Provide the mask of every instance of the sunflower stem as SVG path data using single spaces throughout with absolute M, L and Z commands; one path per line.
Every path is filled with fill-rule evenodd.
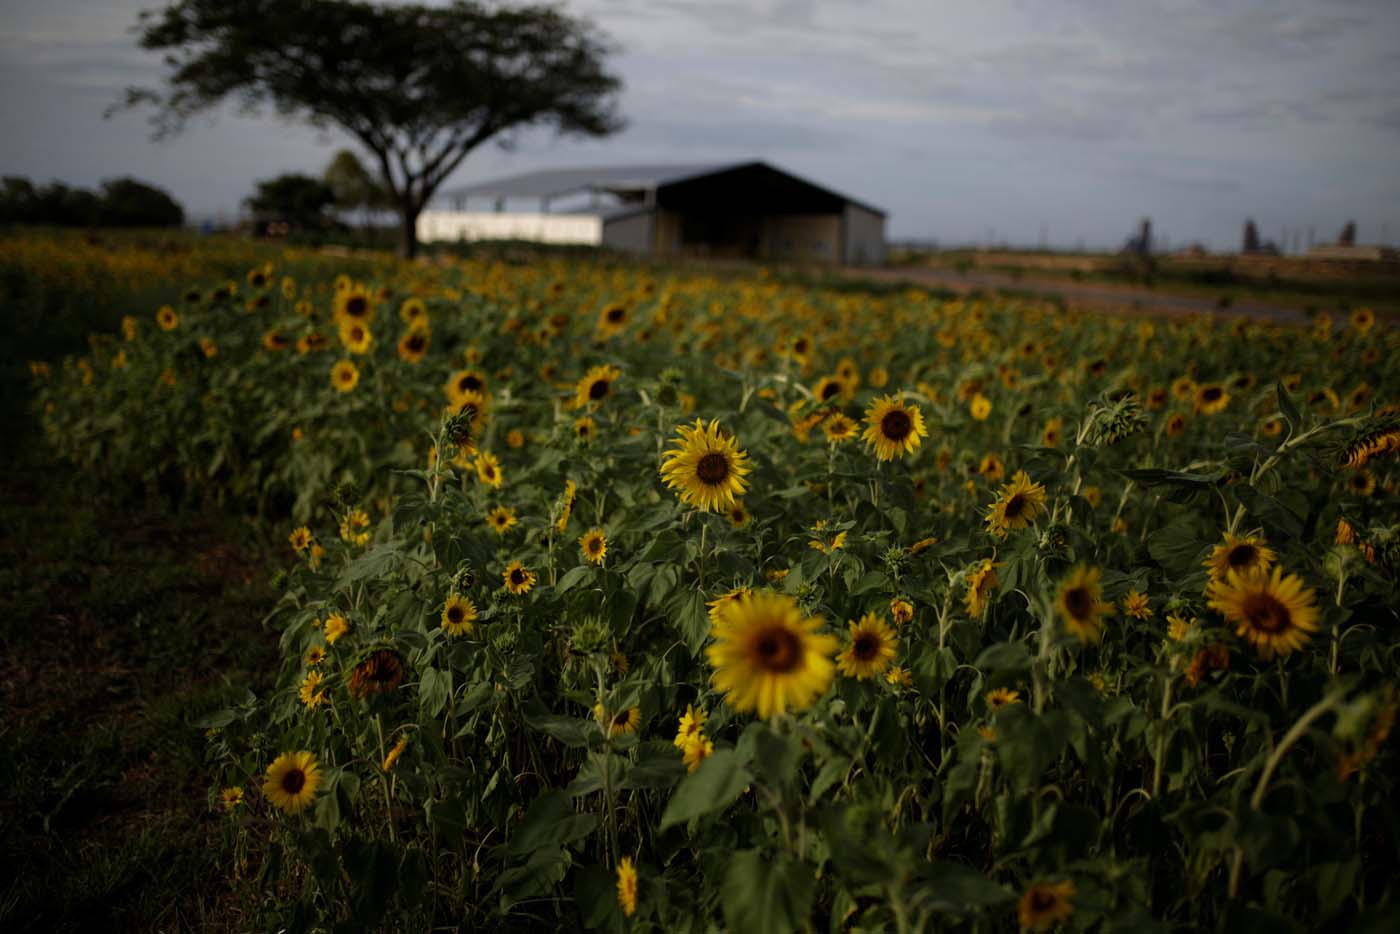
M 1154 772 L 1151 796 L 1154 800 L 1160 796 L 1161 784 L 1165 757 L 1167 737 L 1167 724 L 1171 716 L 1171 704 L 1173 684 L 1172 678 L 1169 674 L 1165 679 L 1161 709 L 1160 731 L 1156 741 Z
M 380 773 L 381 786 L 384 793 L 386 812 L 386 819 L 390 840 L 394 841 L 396 837 L 392 809 L 392 799 L 389 784 L 389 777 L 387 772 L 381 768 Z M 382 715 L 376 711 L 374 719 L 379 748 L 379 760 L 382 765 L 386 757 L 382 727 Z

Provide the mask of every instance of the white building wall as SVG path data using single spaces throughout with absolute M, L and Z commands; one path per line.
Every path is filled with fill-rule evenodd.
M 854 204 L 847 203 L 844 213 L 845 247 L 844 263 L 848 265 L 863 266 L 883 265 L 885 258 L 885 219 L 882 215 Z
M 632 253 L 649 253 L 653 251 L 653 212 L 647 211 L 611 219 L 604 224 L 603 235 L 603 245 Z
M 567 215 L 536 213 L 461 212 L 428 210 L 421 213 L 417 221 L 417 234 L 420 241 L 520 240 L 544 243 L 598 245 L 602 243 L 603 222 L 601 217 L 593 215 Z

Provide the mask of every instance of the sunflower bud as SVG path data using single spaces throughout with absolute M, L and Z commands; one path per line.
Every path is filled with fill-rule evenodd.
M 611 635 L 608 628 L 600 618 L 591 616 L 586 618 L 575 627 L 571 641 L 575 650 L 584 654 L 600 653 L 609 650 L 611 643 Z
M 1123 439 L 1142 430 L 1146 425 L 1148 420 L 1136 396 L 1131 393 L 1124 393 L 1113 399 L 1104 398 L 1091 404 L 1088 440 L 1093 446 L 1105 446 L 1114 444 Z
M 339 482 L 333 489 L 331 495 L 334 501 L 343 508 L 349 508 L 359 502 L 360 495 L 357 485 L 352 481 L 347 480 Z
M 1047 527 L 1042 534 L 1037 547 L 1041 555 L 1046 558 L 1067 560 L 1069 553 L 1070 536 L 1068 527 L 1059 523 Z

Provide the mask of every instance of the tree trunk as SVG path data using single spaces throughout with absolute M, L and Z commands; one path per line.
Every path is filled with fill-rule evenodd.
M 400 258 L 411 259 L 417 256 L 418 242 L 416 236 L 416 222 L 420 209 L 409 204 L 401 203 L 399 207 L 400 220 L 399 253 Z

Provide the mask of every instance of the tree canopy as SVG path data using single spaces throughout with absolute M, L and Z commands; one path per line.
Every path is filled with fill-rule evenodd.
M 131 178 L 112 179 L 103 182 L 100 193 L 55 182 L 39 188 L 23 177 L 5 177 L 0 183 L 0 223 L 14 224 L 95 227 L 157 227 L 180 226 L 184 221 L 184 209 L 165 191 Z
M 269 104 L 284 116 L 304 119 L 318 127 L 339 127 L 372 154 L 379 179 L 401 217 L 401 250 L 410 255 L 416 250 L 415 220 L 435 191 L 475 148 L 492 139 L 508 142 L 512 132 L 538 125 L 566 134 L 602 136 L 621 128 L 614 104 L 621 81 L 604 67 L 611 45 L 592 25 L 544 5 L 505 7 L 461 0 L 445 6 L 407 5 L 386 6 L 355 0 L 179 0 L 160 10 L 142 13 L 140 45 L 164 53 L 170 69 L 164 90 L 128 89 L 126 105 L 154 104 L 157 136 L 180 130 L 190 116 L 229 101 L 250 112 Z
M 334 202 L 334 194 L 329 186 L 319 179 L 301 174 L 285 174 L 274 178 L 258 182 L 255 194 L 245 199 L 245 203 L 259 220 L 280 220 L 305 228 L 317 228 L 325 226 L 329 220 L 324 212 Z

